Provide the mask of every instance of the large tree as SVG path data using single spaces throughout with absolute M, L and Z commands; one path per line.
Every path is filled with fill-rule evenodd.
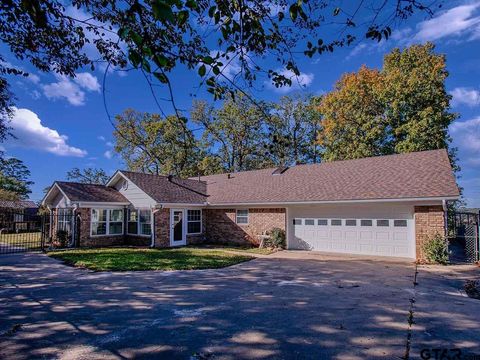
M 320 152 L 319 146 L 316 140 L 320 129 L 320 117 L 315 108 L 320 98 L 306 96 L 283 96 L 278 103 L 271 103 L 271 116 L 267 117 L 266 121 L 267 133 L 265 137 L 266 141 L 264 144 L 266 162 L 270 162 L 274 165 L 292 165 L 304 163 L 315 163 L 320 161 Z
M 264 154 L 262 143 L 264 132 L 264 119 L 267 113 L 266 108 L 255 105 L 246 97 L 239 93 L 234 96 L 228 96 L 221 108 L 217 109 L 203 101 L 194 102 L 191 114 L 192 121 L 203 128 L 203 145 L 210 150 L 208 156 L 218 159 L 216 165 L 220 162 L 222 171 L 234 172 L 259 168 L 264 159 Z
M 96 168 L 89 167 L 84 169 L 74 168 L 67 172 L 67 179 L 75 181 L 82 183 L 95 184 L 101 184 L 103 185 L 107 183 L 110 177 L 106 173 L 102 168 Z
M 297 63 L 297 54 L 312 57 L 351 44 L 358 38 L 385 39 L 391 34 L 391 26 L 419 11 L 432 15 L 432 10 L 423 0 L 376 0 L 347 4 L 337 1 L 315 0 L 306 1 L 288 0 L 258 0 L 254 1 L 210 0 L 74 0 L 67 6 L 63 0 L 3 0 L 0 6 L 0 39 L 13 57 L 30 63 L 39 70 L 73 76 L 78 69 L 97 66 L 100 62 L 124 69 L 129 65 L 143 72 L 149 82 L 164 86 L 165 93 L 169 96 L 177 117 L 180 117 L 173 95 L 170 73 L 179 66 L 194 71 L 200 76 L 199 82 L 217 97 L 252 84 L 264 73 L 276 86 L 289 86 L 300 73 Z M 10 100 L 5 74 L 17 71 L 20 76 L 26 72 L 9 65 L 5 58 L 0 58 L 0 106 L 8 106 L 0 110 L 7 113 Z M 266 57 L 273 61 L 261 61 Z
M 156 174 L 171 174 L 183 177 L 196 176 L 198 172 L 198 163 L 200 159 L 200 149 L 193 133 L 184 121 L 172 116 L 163 117 L 159 114 L 143 113 L 129 109 L 116 117 L 116 128 L 114 132 L 115 142 L 115 150 L 121 157 L 130 170 L 146 172 Z
M 448 127 L 458 116 L 450 111 L 450 97 L 445 88 L 445 81 L 448 75 L 444 56 L 434 52 L 434 46 L 428 43 L 424 45 L 415 45 L 403 50 L 396 49 L 385 56 L 382 70 L 376 70 L 363 67 L 356 73 L 346 74 L 338 81 L 333 91 L 324 97 L 318 109 L 322 117 L 322 131 L 319 137 L 319 142 L 323 148 L 323 160 L 348 159 L 387 154 L 444 148 L 448 148 L 454 164 L 454 149 L 450 148 L 451 139 L 448 133 Z
M 11 158 L 4 157 L 4 153 L 0 153 L 0 198 L 4 200 L 9 200 L 26 199 L 31 192 L 30 187 L 33 183 L 33 182 L 29 180 L 30 176 L 30 171 L 22 161 L 16 158 L 10 157 Z

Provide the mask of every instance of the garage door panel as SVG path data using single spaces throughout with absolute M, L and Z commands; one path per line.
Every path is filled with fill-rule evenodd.
M 405 257 L 414 257 L 415 246 L 414 242 L 413 219 L 403 212 L 396 217 L 384 218 L 365 218 L 365 216 L 342 218 L 337 214 L 330 217 L 325 216 L 325 213 L 314 214 L 310 208 L 308 216 L 302 217 L 295 216 L 295 221 L 289 219 L 294 228 L 293 232 L 294 236 L 293 243 L 289 244 L 290 248 L 310 249 L 320 251 L 357 254 Z

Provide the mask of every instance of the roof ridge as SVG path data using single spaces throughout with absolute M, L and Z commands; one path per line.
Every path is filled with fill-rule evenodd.
M 62 184 L 73 184 L 95 186 L 100 186 L 105 187 L 110 189 L 111 187 L 108 186 L 104 184 L 86 183 L 81 182 L 69 181 L 55 181 L 55 183 Z

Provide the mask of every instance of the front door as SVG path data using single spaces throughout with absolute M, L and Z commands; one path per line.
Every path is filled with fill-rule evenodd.
M 171 224 L 170 241 L 171 246 L 175 246 L 186 245 L 185 227 L 184 214 L 184 210 L 180 209 L 172 209 L 171 211 L 170 226 Z

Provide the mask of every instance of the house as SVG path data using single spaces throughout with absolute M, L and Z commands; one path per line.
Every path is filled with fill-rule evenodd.
M 43 201 L 53 212 L 77 214 L 81 220 L 79 239 L 81 245 L 96 246 L 132 244 L 168 247 L 204 242 L 246 244 L 258 244 L 260 235 L 276 227 L 286 230 L 287 249 L 300 249 L 352 254 L 360 254 L 409 258 L 421 258 L 421 244 L 430 235 L 436 233 L 444 234 L 446 226 L 446 202 L 458 199 L 459 193 L 446 150 L 436 150 L 412 153 L 289 167 L 257 170 L 184 179 L 124 171 L 117 171 L 105 186 L 60 182 L 55 182 Z
M 30 200 L 0 200 L 0 230 L 3 232 L 12 232 L 27 231 L 36 226 L 34 219 L 38 211 L 38 207 L 36 203 Z

